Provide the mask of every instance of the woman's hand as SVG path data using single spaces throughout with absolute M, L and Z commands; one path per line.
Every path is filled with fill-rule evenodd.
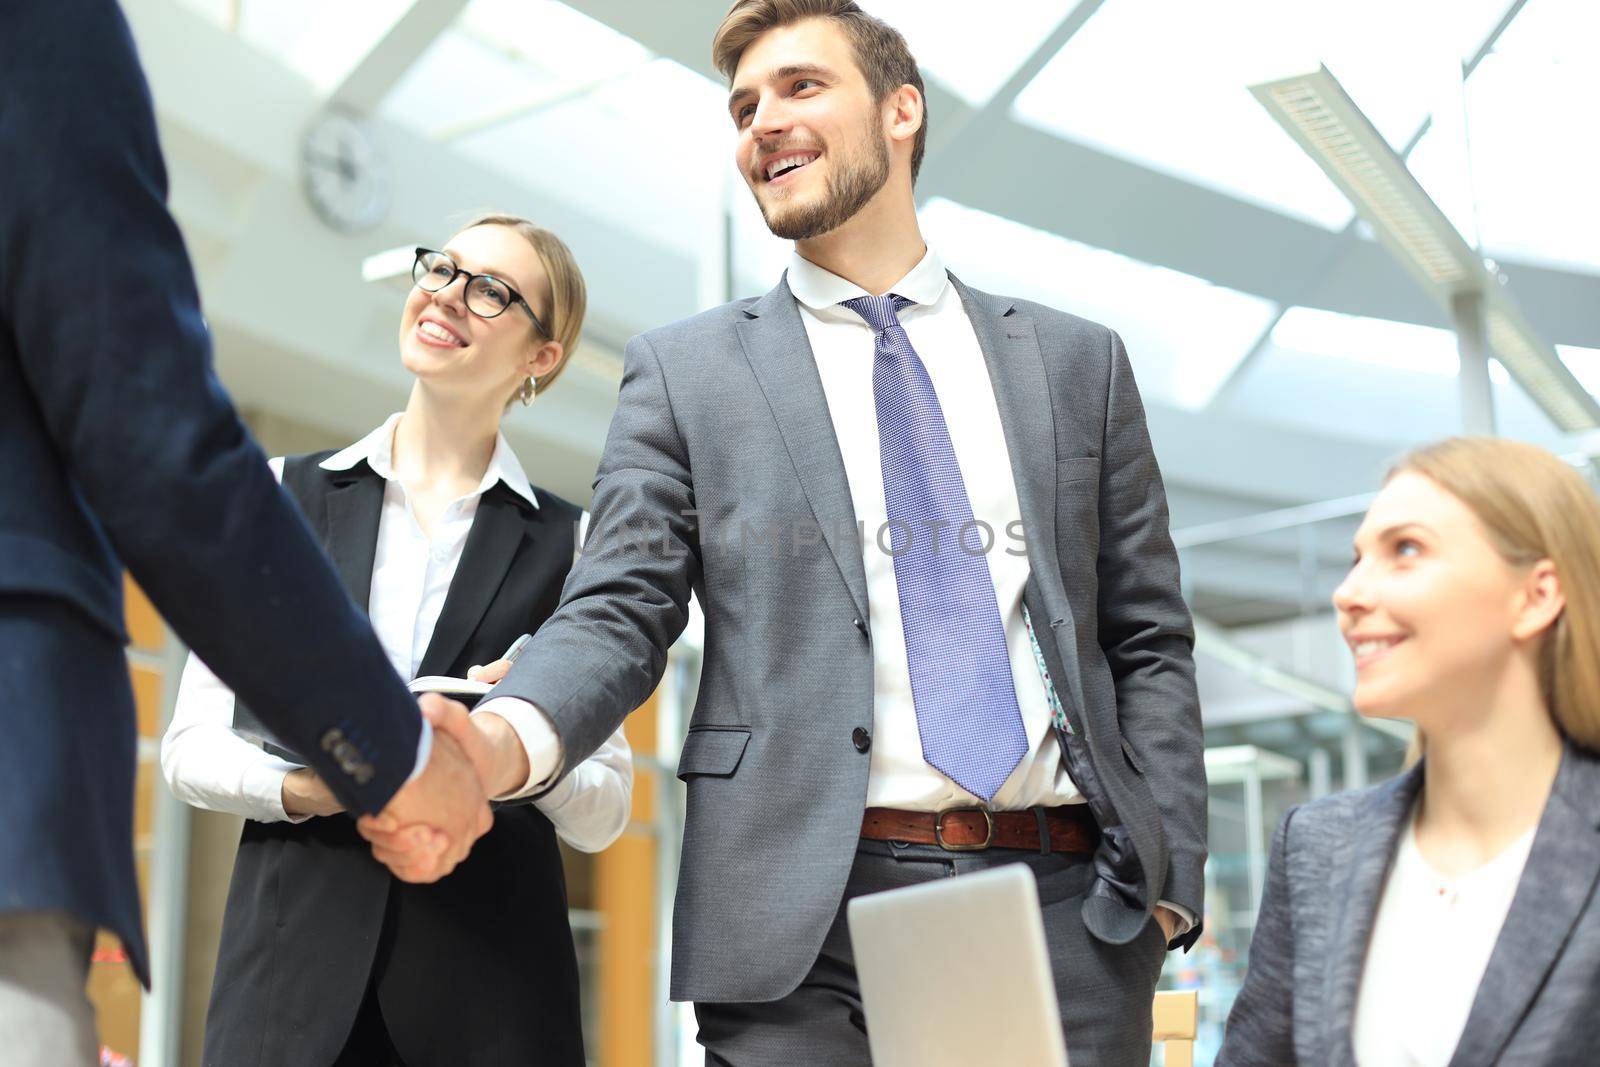
M 504 678 L 511 666 L 511 661 L 502 659 L 483 666 L 473 666 L 467 671 L 467 676 L 470 680 L 481 681 L 491 685 L 496 684 Z
M 326 816 L 336 814 L 345 810 L 343 805 L 326 784 L 315 772 L 304 767 L 290 772 L 285 776 L 282 787 L 282 804 L 285 812 L 291 816 Z

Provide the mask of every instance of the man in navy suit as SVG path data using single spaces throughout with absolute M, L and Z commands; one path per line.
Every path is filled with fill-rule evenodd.
M 430 729 L 238 418 L 212 372 L 209 340 L 182 240 L 165 206 L 166 178 L 147 88 L 123 16 L 112 0 L 0 1 L 0 279 L 0 1049 L 8 1065 L 87 1063 L 95 1059 L 93 1021 L 83 990 L 93 930 L 104 926 L 119 935 L 141 980 L 149 982 L 131 843 L 135 718 L 124 655 L 121 573 L 125 565 L 174 629 L 288 746 L 304 754 L 352 813 L 389 813 L 427 842 L 425 861 L 395 872 L 414 881 L 434 880 L 458 863 L 491 818 L 472 762 L 447 732 Z M 432 697 L 429 715 L 446 724 L 465 709 Z M 303 294 L 276 293 L 286 309 Z

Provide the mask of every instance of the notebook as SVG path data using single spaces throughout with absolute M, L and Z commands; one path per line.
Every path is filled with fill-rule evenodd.
M 408 690 L 415 694 L 434 692 L 461 702 L 470 708 L 493 687 L 488 683 L 469 679 L 444 676 L 422 676 L 407 683 Z M 261 743 L 265 750 L 284 759 L 300 764 L 307 762 L 287 746 L 243 703 L 235 701 L 233 725 L 236 732 L 250 740 Z

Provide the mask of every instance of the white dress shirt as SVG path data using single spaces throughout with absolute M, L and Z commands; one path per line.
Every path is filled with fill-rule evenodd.
M 1383 891 L 1363 968 L 1353 1027 L 1354 1050 L 1359 1067 L 1444 1067 L 1453 1056 L 1491 954 L 1506 919 L 1530 851 L 1536 826 L 1479 869 L 1453 878 L 1439 874 L 1427 863 L 1415 841 L 1414 811 L 1403 832 Z
M 787 274 L 821 379 L 842 457 L 857 521 L 866 523 L 863 550 L 874 664 L 874 726 L 867 805 L 932 812 L 982 802 L 924 759 L 913 699 L 894 560 L 878 541 L 887 519 L 873 381 L 875 333 L 861 316 L 837 304 L 870 293 L 795 254 Z M 1044 687 L 1022 612 L 1022 597 L 1031 571 L 1021 542 L 1007 533 L 1021 528 L 1021 514 L 1008 450 L 984 356 L 960 298 L 936 252 L 932 250 L 890 291 L 916 302 L 900 311 L 899 320 L 933 381 L 974 516 L 994 532 L 992 547 L 986 557 L 1005 634 L 1015 691 L 1030 749 L 992 800 L 994 810 L 1018 810 L 1037 805 L 1054 806 L 1083 800 L 1063 765 Z
M 537 508 L 538 504 L 522 467 L 502 436 L 497 436 L 496 447 L 482 481 L 474 491 L 450 503 L 437 520 L 430 540 L 416 519 L 408 492 L 392 469 L 392 445 L 397 413 L 365 438 L 319 464 L 327 470 L 347 470 L 364 459 L 385 482 L 375 553 L 368 609 L 373 628 L 392 665 L 403 678 L 415 677 L 445 602 L 483 493 L 500 481 Z M 181 678 L 178 699 L 162 747 L 162 770 L 173 791 L 188 804 L 263 821 L 303 821 L 305 817 L 289 817 L 282 808 L 282 779 L 298 766 L 273 756 L 233 729 L 234 696 L 198 658 L 191 655 Z M 596 852 L 613 841 L 627 824 L 631 801 L 632 769 L 630 748 L 620 729 L 588 760 L 536 803 L 571 847 Z M 495 799 L 515 799 L 536 791 L 527 785 Z M 272 471 L 282 481 L 283 459 L 271 460 Z

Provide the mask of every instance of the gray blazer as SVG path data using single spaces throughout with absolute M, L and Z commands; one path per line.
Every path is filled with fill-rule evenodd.
M 694 591 L 705 609 L 706 628 L 701 687 L 678 771 L 688 790 L 673 943 L 672 996 L 700 1001 L 768 1001 L 792 992 L 812 964 L 842 899 L 866 800 L 875 693 L 862 543 L 833 423 L 796 303 L 785 281 L 760 299 L 738 301 L 637 337 L 627 347 L 619 401 L 597 475 L 588 542 L 564 589 L 562 605 L 492 694 L 526 698 L 550 715 L 570 768 L 595 749 L 656 687 Z M 1126 353 L 1113 331 L 1049 308 L 972 291 L 953 279 L 971 319 L 994 384 L 1012 466 L 1020 503 L 1032 573 L 1024 598 L 1075 733 L 1065 735 L 1068 767 L 1091 803 L 1105 837 L 1083 920 L 1102 941 L 1121 944 L 1136 938 L 1158 898 L 1202 912 L 1206 795 L 1189 615 L 1181 596 L 1163 489 Z
M 1425 762 L 1407 773 L 1367 790 L 1340 794 L 1291 810 L 1280 824 L 1273 843 L 1267 886 L 1251 947 L 1246 981 L 1230 1015 L 1219 1065 L 1276 1067 L 1354 1065 L 1352 1030 L 1363 963 L 1392 857 L 1423 779 Z M 1574 1065 L 1600 1062 L 1600 908 L 1594 893 L 1600 874 L 1600 758 L 1569 744 L 1541 820 L 1506 921 L 1495 944 L 1450 1067 L 1489 1065 Z

